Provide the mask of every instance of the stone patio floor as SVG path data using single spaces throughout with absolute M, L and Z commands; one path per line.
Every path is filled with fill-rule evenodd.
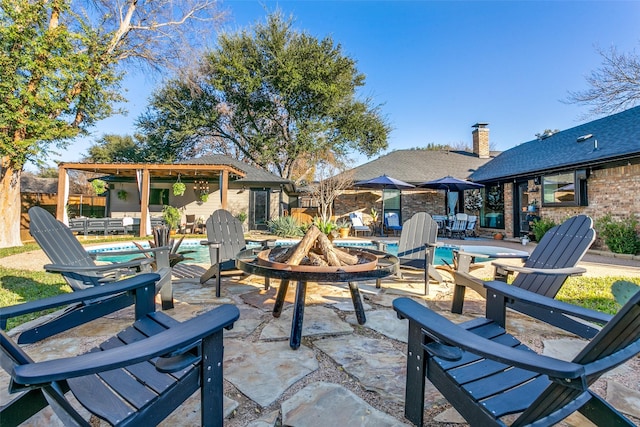
M 288 343 L 295 286 L 291 286 L 282 316 L 274 319 L 271 314 L 278 282 L 268 292 L 263 289 L 263 279 L 255 276 L 226 277 L 223 282 L 223 297 L 215 298 L 213 285 L 201 286 L 196 279 L 182 276 L 202 271 L 201 265 L 188 269 L 176 269 L 174 284 L 176 307 L 167 312 L 179 320 L 184 320 L 224 303 L 237 304 L 242 314 L 233 329 L 225 332 L 225 426 L 401 426 L 410 424 L 403 416 L 406 338 L 406 321 L 398 320 L 391 306 L 394 299 L 400 296 L 411 296 L 458 323 L 483 314 L 484 301 L 472 291 L 467 292 L 464 315 L 454 315 L 449 312 L 453 287 L 451 283 L 431 284 L 429 296 L 422 296 L 421 274 L 405 274 L 404 279 L 388 278 L 383 280 L 382 289 L 376 289 L 373 281 L 358 284 L 364 298 L 367 323 L 361 326 L 356 321 L 347 285 L 308 284 L 302 346 L 296 351 L 290 349 Z M 25 348 L 36 361 L 75 355 L 93 347 L 131 322 L 133 311 L 129 308 Z M 585 344 L 583 340 L 516 313 L 510 313 L 508 329 L 524 343 L 548 355 L 569 359 Z M 640 359 L 636 357 L 599 380 L 594 388 L 617 408 L 631 417 L 636 423 L 640 422 Z M 465 425 L 464 421 L 433 386 L 427 388 L 425 416 L 427 426 Z M 615 261 L 593 258 L 584 264 L 589 274 L 640 277 L 640 266 L 635 262 L 624 262 L 620 265 L 606 264 Z M 161 424 L 167 426 L 184 426 L 199 425 L 199 397 L 197 393 Z M 56 426 L 62 424 L 48 407 L 24 424 L 30 426 Z M 14 397 L 7 394 L 8 376 L 2 371 L 0 375 L 0 401 L 5 402 Z M 592 425 L 579 414 L 573 414 L 564 424 L 571 426 Z M 474 271 L 478 277 L 490 277 L 490 267 Z M 19 333 L 19 327 L 11 331 L 11 335 Z

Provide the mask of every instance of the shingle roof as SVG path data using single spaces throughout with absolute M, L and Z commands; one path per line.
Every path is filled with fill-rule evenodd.
M 469 177 L 477 182 L 505 179 L 570 168 L 578 168 L 592 166 L 623 158 L 640 156 L 640 106 L 557 133 L 544 139 L 529 141 L 503 152 L 490 162 L 481 167 Z M 590 134 L 594 136 L 582 142 L 577 142 L 577 138 Z M 597 140 L 597 150 L 593 149 Z
M 408 150 L 397 150 L 352 169 L 354 181 L 367 180 L 385 174 L 389 176 L 415 185 L 423 182 L 440 178 L 447 175 L 462 179 L 466 178 L 474 171 L 482 165 L 489 162 L 492 158 L 480 158 L 472 153 L 464 151 L 451 151 L 421 150 L 412 149 Z M 498 153 L 490 153 L 494 156 Z
M 269 172 L 230 157 L 225 155 L 207 155 L 200 157 L 179 162 L 183 164 L 204 164 L 227 165 L 232 166 L 246 173 L 245 177 L 234 182 L 242 182 L 246 183 L 253 182 L 265 183 L 286 184 L 292 182 Z
M 53 194 L 57 194 L 58 188 L 58 178 L 42 178 L 24 174 L 20 178 L 20 189 L 21 193 L 34 193 Z

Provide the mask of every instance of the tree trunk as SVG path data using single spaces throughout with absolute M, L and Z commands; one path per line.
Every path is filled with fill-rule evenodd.
M 17 169 L 14 164 L 8 156 L 3 156 L 0 165 L 0 205 L 1 209 L 0 220 L 0 248 L 22 246 L 20 235 L 21 209 L 20 184 L 21 169 Z

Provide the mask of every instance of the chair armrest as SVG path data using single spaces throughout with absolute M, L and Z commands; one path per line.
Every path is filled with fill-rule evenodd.
M 154 262 L 153 258 L 142 258 L 126 262 L 110 264 L 89 266 L 62 265 L 58 264 L 45 264 L 44 269 L 49 272 L 60 273 L 65 273 L 69 272 L 74 273 L 108 272 L 123 269 L 146 266 Z
M 149 286 L 155 287 L 155 283 L 160 279 L 160 275 L 153 273 L 145 273 L 120 281 L 98 286 L 88 288 L 43 299 L 15 305 L 7 307 L 0 308 L 0 322 L 10 318 L 25 314 L 68 305 L 73 303 L 101 298 L 120 293 L 134 291 Z
M 201 240 L 200 243 L 200 245 L 208 246 L 212 246 L 218 248 L 219 248 L 222 246 L 222 242 L 218 242 L 205 240 Z
M 132 255 L 150 253 L 154 253 L 162 251 L 169 251 L 172 249 L 168 246 L 159 247 L 144 249 L 140 249 L 121 251 L 98 252 L 94 254 L 96 257 L 105 256 L 109 256 Z
M 22 384 L 39 384 L 102 372 L 127 366 L 146 361 L 153 358 L 174 353 L 179 350 L 191 347 L 204 338 L 233 325 L 239 316 L 239 308 L 226 304 L 157 334 L 128 345 L 102 351 L 89 353 L 77 356 L 17 366 L 14 370 L 13 381 Z
M 558 378 L 571 379 L 579 378 L 584 375 L 584 369 L 582 365 L 557 359 L 532 352 L 521 350 L 492 341 L 477 335 L 455 324 L 424 306 L 408 298 L 399 298 L 393 301 L 394 308 L 400 316 L 417 322 L 421 327 L 424 333 L 442 344 L 453 346 L 483 357 L 503 363 Z
M 458 250 L 460 251 L 455 251 L 457 252 L 459 256 L 467 256 L 475 258 L 490 258 L 490 255 L 489 255 L 482 253 L 476 253 L 468 251 L 464 251 Z
M 606 323 L 611 320 L 612 316 L 608 314 L 589 309 L 564 302 L 513 286 L 500 281 L 486 281 L 483 286 L 488 290 L 509 299 L 514 300 L 521 304 L 540 307 L 571 316 L 577 317 L 584 320 L 600 323 Z M 545 319 L 538 319 L 543 321 Z
M 444 246 L 444 242 L 437 242 L 433 243 L 426 243 L 424 244 L 428 247 L 435 248 L 443 247 Z
M 557 275 L 580 275 L 588 271 L 584 268 L 580 267 L 572 267 L 553 269 L 534 268 L 518 266 L 511 265 L 498 262 L 492 262 L 492 266 L 493 265 L 499 268 L 508 272 L 515 272 L 527 274 Z

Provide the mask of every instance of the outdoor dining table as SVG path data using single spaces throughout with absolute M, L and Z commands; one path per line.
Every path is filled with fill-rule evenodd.
M 377 264 L 372 270 L 347 272 L 338 268 L 333 272 L 321 271 L 300 271 L 293 269 L 276 268 L 266 265 L 261 265 L 258 256 L 254 250 L 248 249 L 239 253 L 236 258 L 236 267 L 248 274 L 253 274 L 268 278 L 280 279 L 280 284 L 278 288 L 276 299 L 273 310 L 273 316 L 277 318 L 281 315 L 290 280 L 297 282 L 294 304 L 290 340 L 290 347 L 295 350 L 300 347 L 302 332 L 307 282 L 330 283 L 348 283 L 350 293 L 358 323 L 361 325 L 367 323 L 361 296 L 357 284 L 360 281 L 375 279 L 377 280 L 395 273 L 398 263 L 398 257 L 384 252 L 372 250 L 365 250 L 377 257 Z

